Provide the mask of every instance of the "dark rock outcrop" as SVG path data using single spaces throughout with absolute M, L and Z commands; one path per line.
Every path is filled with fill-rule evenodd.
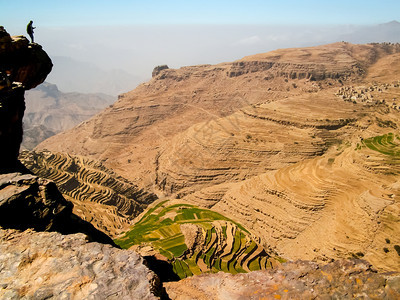
M 17 168 L 18 164 L 17 158 L 19 153 L 20 145 L 22 141 L 23 133 L 22 120 L 25 108 L 24 95 L 24 90 L 21 84 L 12 84 L 10 86 L 0 90 L 0 169 L 0 173 L 7 172 Z
M 22 121 L 25 108 L 24 94 L 26 89 L 32 88 L 43 82 L 52 69 L 52 62 L 44 50 L 37 44 L 30 44 L 26 38 L 22 36 L 12 37 L 0 26 L 0 150 L 0 227 L 11 228 L 23 230 L 30 228 L 40 231 L 58 231 L 65 234 L 80 232 L 86 233 L 90 240 L 115 245 L 110 237 L 95 228 L 89 223 L 81 219 L 72 213 L 73 204 L 65 199 L 58 190 L 57 186 L 52 182 L 32 175 L 18 160 L 19 151 L 23 133 Z
M 23 36 L 11 37 L 1 25 L 0 28 L 0 146 L 0 173 L 15 171 L 18 167 L 18 161 L 17 159 L 23 134 L 22 121 L 25 109 L 24 95 L 24 91 L 35 87 L 43 82 L 52 69 L 52 61 L 39 44 L 30 44 L 28 40 Z
M 23 36 L 12 37 L 0 26 L 0 158 L 0 226 L 23 230 L 30 228 L 40 231 L 58 231 L 66 234 L 80 232 L 86 233 L 91 240 L 114 245 L 113 241 L 104 233 L 96 229 L 89 223 L 84 221 L 72 213 L 73 204 L 64 199 L 53 182 L 31 175 L 29 171 L 22 166 L 18 160 L 19 151 L 23 133 L 22 120 L 24 115 L 25 105 L 24 96 L 25 90 L 33 88 L 43 82 L 52 69 L 52 62 L 40 45 L 31 43 Z
M 153 69 L 152 73 L 152 77 L 154 77 L 158 75 L 162 70 L 168 69 L 170 68 L 166 65 L 159 65 L 161 66 L 157 66 Z
M 41 45 L 34 43 L 30 43 L 26 37 L 22 36 L 15 36 L 11 37 L 6 31 L 4 27 L 0 27 L 0 71 L 8 75 L 10 82 L 20 82 L 26 90 L 33 88 L 42 83 L 46 79 L 47 75 L 51 72 L 53 64 L 46 52 L 42 49 Z
M 73 204 L 63 198 L 57 187 L 53 182 L 30 174 L 14 173 L 0 174 L 0 227 L 24 230 L 32 228 L 38 231 L 57 231 L 66 234 L 81 232 L 86 234 L 90 240 L 114 245 L 112 239 L 102 232 L 94 228 L 95 227 L 72 213 Z

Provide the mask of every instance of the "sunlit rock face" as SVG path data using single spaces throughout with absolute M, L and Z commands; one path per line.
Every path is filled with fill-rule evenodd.
M 171 282 L 166 284 L 166 289 L 171 299 L 268 299 L 343 299 L 351 298 L 382 299 L 399 299 L 399 290 L 400 278 L 396 276 L 379 274 L 364 260 L 340 260 L 323 265 L 319 265 L 315 262 L 305 261 L 297 261 L 284 264 L 278 268 L 274 269 L 234 275 L 225 273 L 209 274 L 188 278 L 178 282 Z
M 111 246 L 94 242 L 88 243 L 83 234 L 63 235 L 56 232 L 36 232 L 29 230 L 23 232 L 12 229 L 0 229 L 0 280 L 1 284 L 0 299 L 159 299 L 156 295 L 161 291 L 160 284 L 157 278 L 143 263 L 143 258 L 134 252 L 121 250 Z

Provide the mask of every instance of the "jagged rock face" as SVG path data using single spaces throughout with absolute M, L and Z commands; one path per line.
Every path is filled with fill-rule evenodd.
M 21 82 L 25 89 L 31 89 L 42 83 L 51 71 L 53 65 L 50 58 L 40 45 L 35 43 L 31 44 L 29 42 L 24 36 L 15 36 L 11 37 L 2 26 L 0 29 L 0 71 L 9 75 L 9 80 L 12 82 Z
M 339 299 L 356 298 L 379 299 L 400 299 L 400 277 L 379 274 L 374 271 L 367 262 L 359 260 L 341 260 L 321 266 L 313 262 L 301 261 L 286 263 L 276 269 L 233 275 L 224 273 L 200 275 L 179 281 L 165 284 L 169 298 L 178 300 L 189 299 L 210 300 L 266 299 Z
M 319 81 L 327 79 L 339 79 L 344 80 L 348 78 L 355 78 L 363 76 L 366 72 L 366 68 L 384 55 L 395 53 L 400 51 L 400 45 L 378 44 L 376 46 L 366 45 L 354 45 L 347 43 L 337 43 L 334 44 L 315 47 L 292 49 L 284 49 L 273 51 L 267 53 L 248 56 L 232 64 L 231 68 L 228 72 L 229 77 L 235 77 L 250 73 L 263 71 L 269 79 L 277 77 L 285 77 L 289 79 L 301 79 L 308 78 L 311 80 Z
M 32 228 L 39 231 L 58 231 L 66 234 L 71 233 L 82 232 L 88 235 L 91 240 L 114 245 L 113 241 L 106 235 L 100 231 L 95 229 L 90 223 L 84 221 L 72 213 L 73 206 L 71 202 L 65 200 L 53 182 L 30 174 L 11 173 L 0 174 L 0 226 L 7 228 L 11 228 L 24 230 L 28 228 Z
M 134 252 L 121 250 L 107 245 L 96 243 L 88 243 L 83 234 L 64 235 L 54 232 L 34 232 L 29 230 L 24 232 L 9 229 L 5 230 L 0 228 L 0 298 L 5 299 L 158 299 L 161 294 L 161 287 L 157 277 L 143 264 L 143 258 Z
M 24 114 L 25 107 L 24 98 L 24 88 L 20 85 L 14 85 L 6 90 L 4 89 L 0 90 L 0 145 L 1 143 L 0 152 L 0 173 L 15 168 L 17 164 L 17 159 L 23 135 L 22 119 Z
M 52 69 L 52 63 L 46 52 L 42 50 L 41 46 L 37 44 L 30 44 L 26 38 L 21 36 L 16 37 L 12 37 L 5 31 L 3 27 L 0 27 L 0 125 L 0 143 L 2 146 L 0 152 L 0 172 L 6 172 L 16 168 L 18 164 L 17 159 L 23 134 L 22 123 L 25 108 L 24 95 L 24 90 L 32 88 L 43 82 Z
M 166 65 L 159 65 L 161 66 L 157 66 L 153 69 L 152 73 L 152 77 L 154 77 L 158 75 L 162 70 L 168 69 L 170 68 Z
M 72 212 L 72 203 L 66 201 L 58 191 L 56 186 L 52 182 L 41 179 L 33 175 L 17 173 L 0 174 L 1 203 L 0 208 L 1 218 L 0 216 L 2 226 L 14 228 L 25 229 L 32 227 L 38 230 L 51 230 L 56 227 L 60 227 L 60 223 L 67 219 Z

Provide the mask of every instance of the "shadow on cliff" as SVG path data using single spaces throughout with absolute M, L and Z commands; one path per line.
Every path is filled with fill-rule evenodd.
M 160 260 L 153 256 L 144 256 L 144 258 L 146 262 L 146 266 L 156 274 L 162 282 L 164 282 L 179 281 L 180 279 L 178 275 L 173 272 L 173 268 L 171 264 L 163 260 Z
M 35 176 L 31 172 L 27 171 L 22 173 L 18 172 L 0 174 L 0 227 L 24 230 L 31 228 L 37 231 L 56 231 L 64 234 L 83 233 L 87 235 L 89 240 L 112 245 L 118 247 L 109 236 L 95 228 L 92 224 L 82 219 L 73 213 L 73 204 L 65 199 L 54 182 Z M 21 165 L 19 170 L 22 171 L 26 168 Z

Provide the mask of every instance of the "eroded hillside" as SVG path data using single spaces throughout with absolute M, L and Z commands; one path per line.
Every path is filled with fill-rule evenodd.
M 131 92 L 122 95 L 115 104 L 87 122 L 69 131 L 51 138 L 39 145 L 37 149 L 47 149 L 51 151 L 64 152 L 88 156 L 102 161 L 109 167 L 142 187 L 158 189 L 157 168 L 157 157 L 161 154 L 162 146 L 177 134 L 183 132 L 193 125 L 228 116 L 241 108 L 254 104 L 273 102 L 288 97 L 314 93 L 328 86 L 340 86 L 345 83 L 349 84 L 361 78 L 367 72 L 367 68 L 381 57 L 400 50 L 399 45 L 352 45 L 345 42 L 312 48 L 280 50 L 267 54 L 251 56 L 235 62 L 216 65 L 205 65 L 176 69 L 165 69 L 155 73 L 151 81 L 141 85 Z
M 71 130 L 46 140 L 37 148 L 78 154 L 100 160 L 108 167 L 148 191 L 212 209 L 242 224 L 261 240 L 262 246 L 288 259 L 305 259 L 321 261 L 352 257 L 365 258 L 381 271 L 400 271 L 398 218 L 400 206 L 398 158 L 399 96 L 400 45 L 394 44 L 351 45 L 345 42 L 311 48 L 287 49 L 247 57 L 232 63 L 186 67 L 176 70 L 157 68 L 151 81 L 120 97 L 116 103 L 92 119 Z

